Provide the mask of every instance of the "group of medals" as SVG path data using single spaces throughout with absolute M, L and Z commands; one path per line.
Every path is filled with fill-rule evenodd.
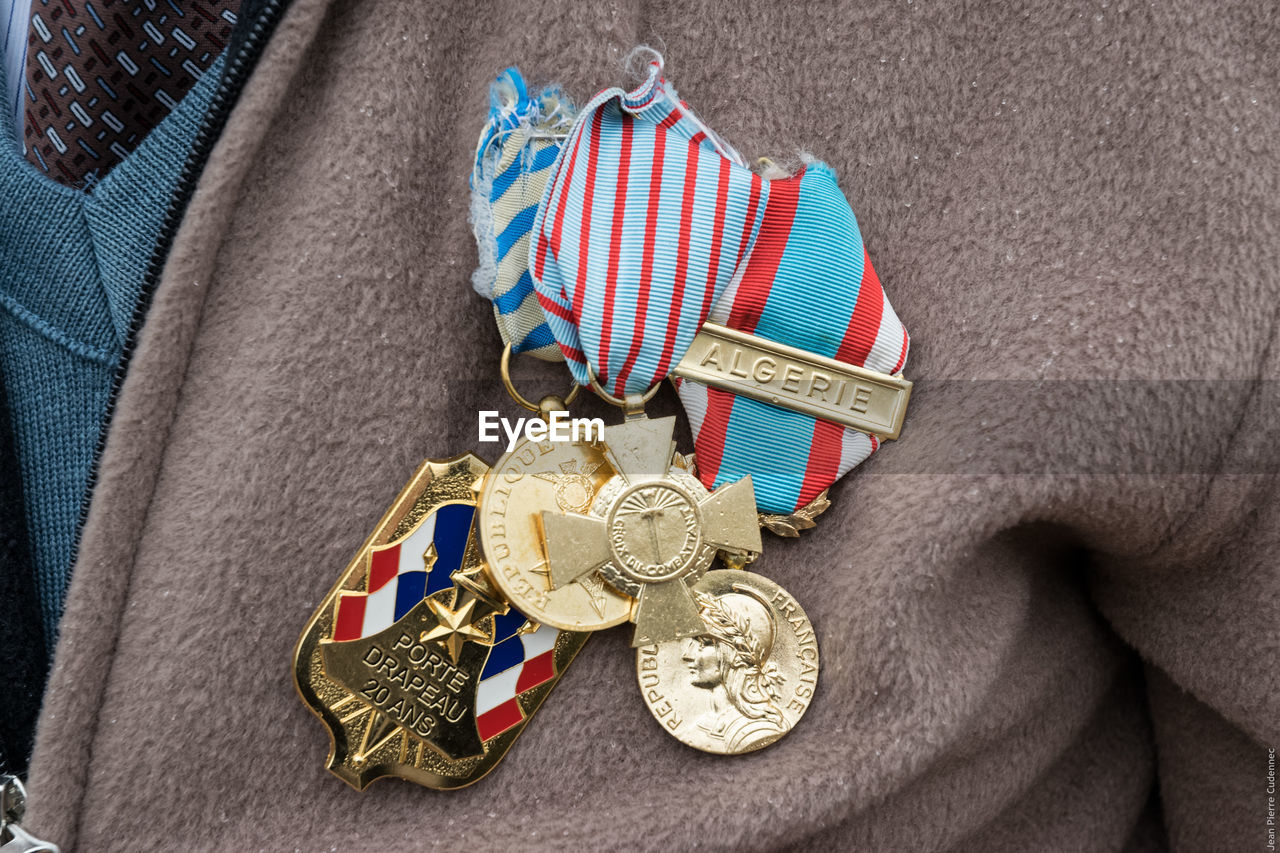
M 308 622 L 294 654 L 298 693 L 332 733 L 328 769 L 359 790 L 387 774 L 443 790 L 475 783 L 502 759 L 592 633 L 629 623 L 640 696 L 661 729 L 697 750 L 731 756 L 771 745 L 795 726 L 816 694 L 819 666 L 817 635 L 799 602 L 775 581 L 749 569 L 763 550 L 762 529 L 793 537 L 827 507 L 827 486 L 899 431 L 911 385 L 900 376 L 907 340 L 865 256 L 855 222 L 827 166 L 813 163 L 790 175 L 763 161 L 751 167 L 678 98 L 654 55 L 645 82 L 635 90 L 606 89 L 578 111 L 557 88 L 530 93 L 514 68 L 496 80 L 472 175 L 472 219 L 481 258 L 473 283 L 490 300 L 506 349 L 495 365 L 516 401 L 550 422 L 587 386 L 620 409 L 617 422 L 564 441 L 525 437 L 491 467 L 473 454 L 422 463 Z M 513 353 L 566 363 L 574 393 L 529 402 L 514 389 L 507 370 Z M 676 417 L 648 418 L 643 407 L 665 378 L 676 384 L 696 440 L 693 454 L 677 451 Z

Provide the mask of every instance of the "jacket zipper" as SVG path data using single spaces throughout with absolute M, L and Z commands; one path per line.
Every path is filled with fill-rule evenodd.
M 106 408 L 95 446 L 86 487 L 77 518 L 73 561 L 77 557 L 92 496 L 98 481 L 102 455 L 120 391 L 142 327 L 175 237 L 202 171 L 238 97 L 290 0 L 246 0 L 240 11 L 246 15 L 246 7 L 255 6 L 254 15 L 234 56 L 228 56 L 219 86 L 201 123 L 162 220 L 162 226 L 144 276 L 138 300 L 129 323 L 122 351 L 113 375 Z

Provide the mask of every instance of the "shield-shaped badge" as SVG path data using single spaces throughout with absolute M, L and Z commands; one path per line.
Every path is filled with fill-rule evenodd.
M 362 789 L 381 776 L 397 776 L 436 789 L 455 789 L 476 782 L 500 761 L 590 635 L 534 624 L 507 603 L 488 581 L 474 536 L 475 495 L 471 488 L 489 469 L 483 461 L 470 454 L 422 464 L 308 622 L 295 651 L 294 681 L 303 700 L 324 722 L 332 736 L 327 768 L 355 788 Z

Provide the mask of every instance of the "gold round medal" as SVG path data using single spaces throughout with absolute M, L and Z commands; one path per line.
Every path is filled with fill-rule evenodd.
M 601 486 L 614 475 L 602 452 L 592 444 L 524 440 L 498 461 L 485 478 L 479 499 L 478 522 L 482 548 L 494 583 L 516 608 L 534 621 L 570 631 L 593 631 L 621 624 L 629 619 L 635 599 L 614 590 L 595 572 L 553 589 L 543 540 L 542 517 L 544 511 L 556 513 L 588 513 Z
M 804 714 L 815 692 L 819 663 L 817 642 L 811 623 L 797 601 L 779 585 L 760 575 L 742 570 L 715 570 L 708 572 L 691 588 L 706 630 L 699 636 L 639 647 L 637 651 L 637 676 L 645 703 L 663 728 L 683 743 L 711 754 L 741 754 L 764 748 L 789 732 Z

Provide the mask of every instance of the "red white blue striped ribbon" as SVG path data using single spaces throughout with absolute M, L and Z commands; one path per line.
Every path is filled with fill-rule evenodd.
M 817 162 L 791 178 L 773 181 L 759 237 L 740 275 L 716 305 L 709 319 L 728 327 L 854 365 L 889 374 L 903 370 L 910 338 L 886 297 L 864 248 L 857 222 L 830 168 Z M 751 475 L 761 510 L 786 514 L 807 503 L 877 449 L 880 443 L 875 436 L 689 381 L 681 381 L 678 390 L 694 433 L 699 476 L 709 488 Z
M 602 385 L 617 394 L 642 392 L 666 377 L 689 345 L 745 257 L 760 225 L 767 183 L 747 168 L 738 154 L 698 120 L 661 76 L 661 61 L 653 61 L 646 84 L 629 93 L 617 88 L 602 91 L 585 106 L 565 143 L 539 207 L 529 254 L 534 286 L 551 329 L 578 384 L 588 384 L 588 364 Z
M 868 260 L 857 222 L 829 167 L 816 162 L 790 178 L 768 181 L 746 168 L 739 154 L 700 122 L 663 78 L 658 60 L 644 85 L 630 93 L 614 88 L 600 93 L 581 111 L 558 158 L 538 210 L 529 256 L 538 302 L 577 382 L 587 384 L 589 370 L 615 395 L 642 392 L 669 375 L 707 319 L 781 343 L 889 374 L 902 370 L 909 341 Z M 877 438 L 826 421 L 685 381 L 679 391 L 695 433 L 699 475 L 710 488 L 751 475 L 760 509 L 785 514 L 806 503 L 877 448 Z

